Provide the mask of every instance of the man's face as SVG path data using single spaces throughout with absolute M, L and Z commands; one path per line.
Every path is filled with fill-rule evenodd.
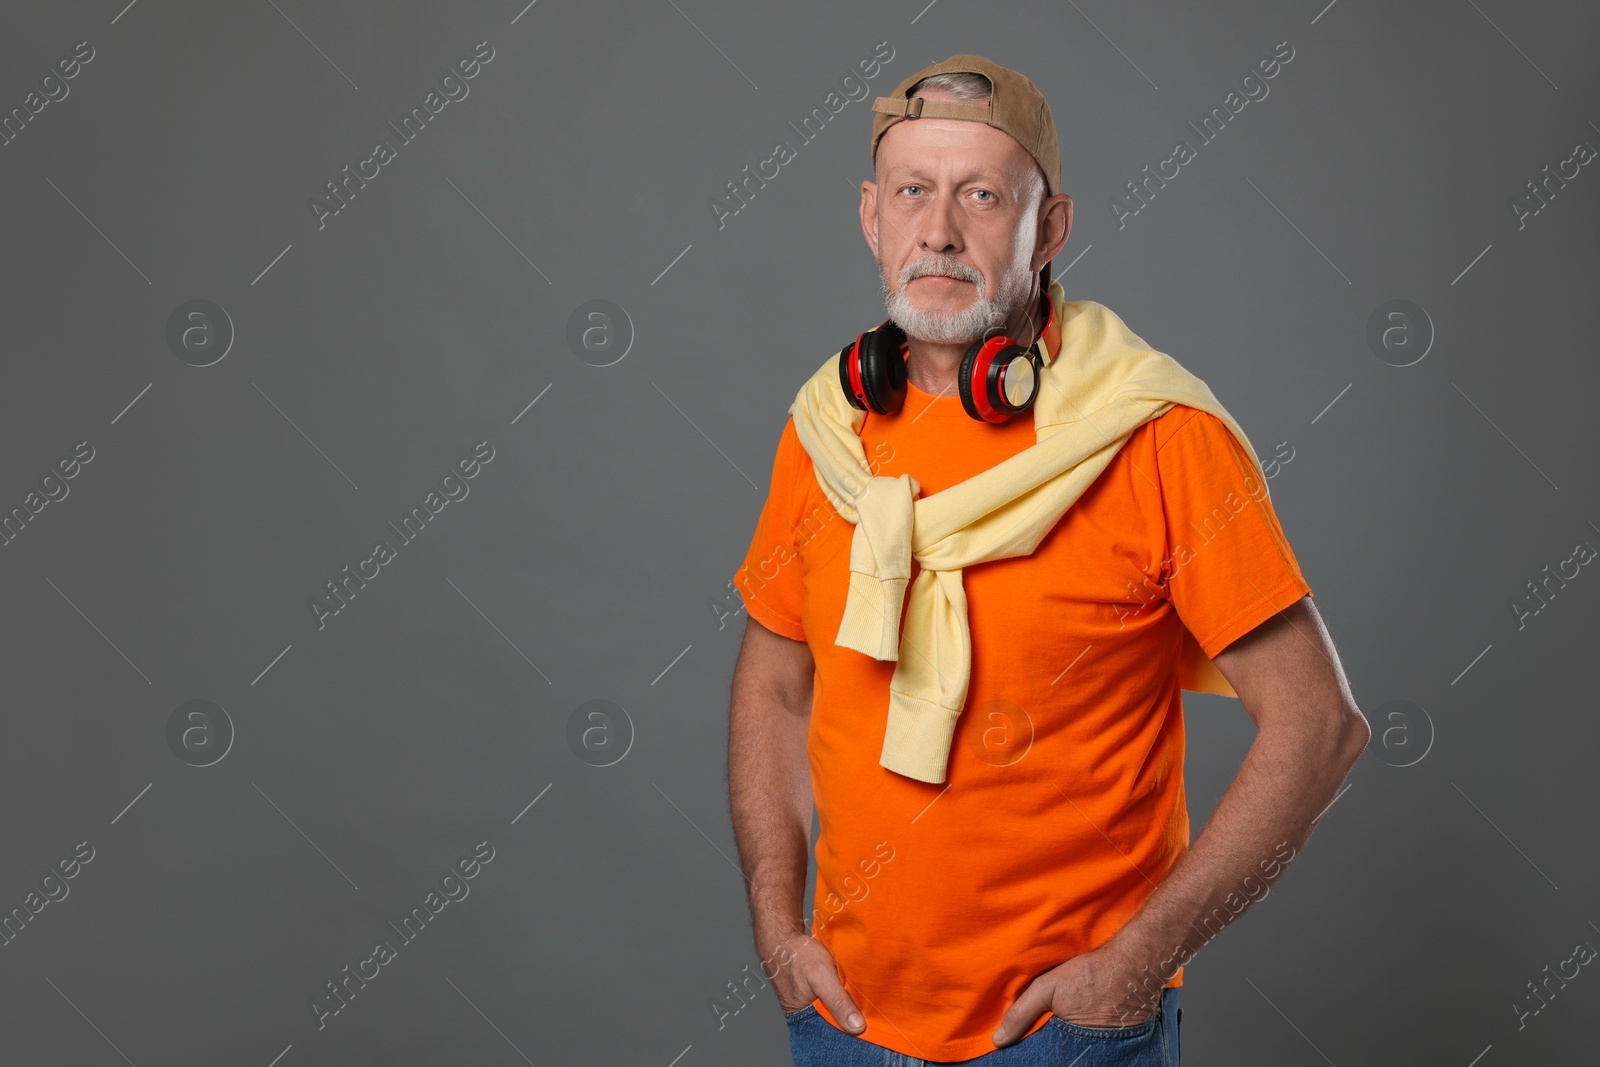
M 986 124 L 967 120 L 922 118 L 895 123 L 880 139 L 876 160 L 877 183 L 872 205 L 863 204 L 863 219 L 878 262 L 888 316 L 911 337 L 942 344 L 971 344 L 999 325 L 1030 296 L 1038 226 L 1037 214 L 1044 182 L 1035 162 L 1011 136 Z M 925 99 L 951 99 L 931 92 Z

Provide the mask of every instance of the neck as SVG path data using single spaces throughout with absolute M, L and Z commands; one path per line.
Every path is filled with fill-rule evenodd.
M 906 362 L 908 379 L 921 391 L 936 395 L 959 395 L 958 374 L 961 361 L 973 342 L 948 344 L 908 337 Z M 1003 335 L 1012 339 L 1026 338 L 1029 345 L 1036 342 L 1044 327 L 1040 306 L 1040 288 L 1036 276 L 1029 289 L 1028 297 L 1005 319 Z

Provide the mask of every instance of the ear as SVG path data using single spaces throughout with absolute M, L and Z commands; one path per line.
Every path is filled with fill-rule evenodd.
M 859 210 L 863 234 L 876 260 L 878 256 L 878 241 L 875 231 L 877 186 L 875 182 L 864 180 L 860 185 L 861 198 Z
M 1032 270 L 1037 271 L 1046 263 L 1054 259 L 1066 242 L 1072 223 L 1072 198 L 1063 193 L 1046 198 L 1041 202 L 1035 251 L 1032 260 Z

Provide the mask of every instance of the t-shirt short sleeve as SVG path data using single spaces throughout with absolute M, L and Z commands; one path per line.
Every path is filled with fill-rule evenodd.
M 769 490 L 744 559 L 732 579 L 749 615 L 774 632 L 800 641 L 806 640 L 801 620 L 804 596 L 803 571 L 796 536 L 805 502 L 803 476 L 810 477 L 809 461 L 795 431 L 792 418 L 785 424 L 775 451 Z
M 1312 591 L 1304 579 L 1251 458 L 1223 421 L 1206 411 L 1195 410 L 1165 441 L 1158 441 L 1157 461 L 1166 529 L 1166 554 L 1162 564 L 1169 600 L 1208 658 Z

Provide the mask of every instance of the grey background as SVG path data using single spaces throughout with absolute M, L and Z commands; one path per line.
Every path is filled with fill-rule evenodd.
M 951 52 L 978 52 L 1029 74 L 1052 101 L 1077 218 L 1055 274 L 1205 379 L 1265 456 L 1286 440 L 1295 457 L 1271 481 L 1273 500 L 1377 737 L 1286 879 L 1185 971 L 1185 1062 L 1203 1064 L 1544 1064 L 1582 1060 L 1600 981 L 1586 969 L 1520 1032 L 1511 1005 L 1582 940 L 1599 946 L 1593 673 L 1600 578 L 1588 567 L 1520 631 L 1509 604 L 1581 539 L 1600 547 L 1593 317 L 1600 176 L 1590 164 L 1520 230 L 1508 202 L 1581 139 L 1599 146 L 1594 9 L 1575 3 L 1268 4 L 650 3 L 69 2 L 8 6 L 0 26 L 0 106 L 9 111 L 82 39 L 97 55 L 0 155 L 5 357 L 0 402 L 0 505 L 10 510 L 81 440 L 96 456 L 0 555 L 6 742 L 0 752 L 0 910 L 19 906 L 53 864 L 86 839 L 96 855 L 0 954 L 0 1059 L 7 1063 L 749 1064 L 786 1062 L 785 1031 L 770 990 L 720 1025 L 712 1004 L 755 958 L 727 818 L 723 768 L 728 678 L 744 621 L 726 584 L 748 544 L 789 400 L 823 357 L 881 318 L 876 272 L 855 220 L 871 115 L 854 102 L 720 230 L 707 204 L 884 40 L 895 49 L 870 95 Z M 483 439 L 497 455 L 429 528 L 320 631 L 306 604 Z M 497 850 L 470 888 L 320 1031 L 308 1003 L 481 840 Z M 319 230 L 307 202 L 483 40 L 496 57 L 348 206 Z M 1108 202 L 1285 39 L 1296 57 L 1196 160 L 1119 230 Z M 1189 694 L 1188 792 L 1197 833 L 1253 735 L 1238 702 Z M 1425 307 L 1438 334 L 1422 362 L 1394 368 L 1366 346 L 1368 316 L 1392 298 Z M 194 368 L 167 348 L 168 315 L 196 297 L 224 307 L 238 335 L 222 361 Z M 566 345 L 568 316 L 594 298 L 624 307 L 638 335 L 620 363 L 592 367 Z M 167 747 L 168 718 L 195 698 L 224 707 L 237 734 L 223 760 L 196 769 Z M 620 763 L 588 766 L 565 740 L 574 709 L 598 698 L 624 707 L 637 733 Z M 1378 711 L 1391 699 L 1423 706 L 1434 731 L 1422 761 L 1395 768 L 1406 741 Z

